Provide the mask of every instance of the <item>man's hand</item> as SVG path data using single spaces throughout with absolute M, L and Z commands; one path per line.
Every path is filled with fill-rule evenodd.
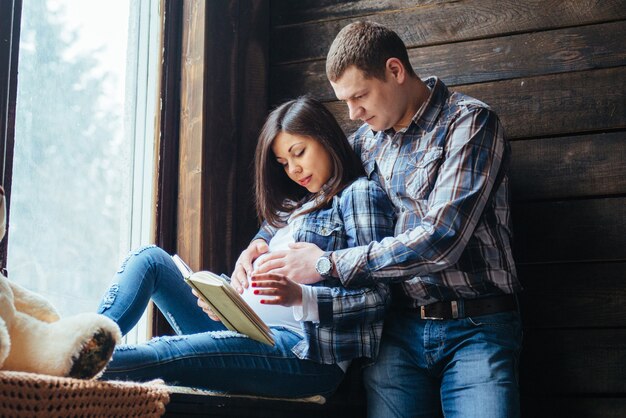
M 303 284 L 311 284 L 324 280 L 315 269 L 315 265 L 320 256 L 325 252 L 314 244 L 308 243 L 294 243 L 289 245 L 290 250 L 273 252 L 264 257 L 255 270 L 255 274 L 272 273 L 288 277 L 295 282 Z
M 249 246 L 241 253 L 235 265 L 235 268 L 231 276 L 231 285 L 241 294 L 249 285 L 249 278 L 252 274 L 252 263 L 261 255 L 268 252 L 269 250 L 268 244 L 262 239 L 258 239 L 251 242 Z
M 302 306 L 302 290 L 301 285 L 291 280 L 285 276 L 278 274 L 270 273 L 260 274 L 254 273 L 251 278 L 251 285 L 254 289 L 254 295 L 260 295 L 275 296 L 271 299 L 260 299 L 261 304 L 280 305 L 288 307 L 293 306 Z
M 213 312 L 209 306 L 198 294 L 195 290 L 196 289 L 192 289 L 192 292 L 198 299 L 197 303 L 199 307 L 201 307 L 204 312 L 209 316 L 209 318 L 215 321 L 221 322 L 220 318 Z

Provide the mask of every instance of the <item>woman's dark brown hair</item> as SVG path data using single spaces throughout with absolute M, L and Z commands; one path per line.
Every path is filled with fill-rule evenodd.
M 257 214 L 261 220 L 265 220 L 271 225 L 277 227 L 285 223 L 281 215 L 291 212 L 305 202 L 315 198 L 317 194 L 312 194 L 289 178 L 283 166 L 278 163 L 272 149 L 272 145 L 276 137 L 282 132 L 311 138 L 319 142 L 329 154 L 332 162 L 333 170 L 332 177 L 323 189 L 324 193 L 321 202 L 307 212 L 316 210 L 327 205 L 336 194 L 364 173 L 360 159 L 352 149 L 338 123 L 334 117 L 323 104 L 311 98 L 302 97 L 282 104 L 270 113 L 260 133 L 256 149 L 255 164 L 255 189 Z

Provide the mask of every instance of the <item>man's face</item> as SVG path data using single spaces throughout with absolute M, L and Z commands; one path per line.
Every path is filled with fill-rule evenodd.
M 407 102 L 403 99 L 403 89 L 397 78 L 389 70 L 385 81 L 373 77 L 367 78 L 362 71 L 351 65 L 340 78 L 331 84 L 337 98 L 348 105 L 350 120 L 360 120 L 368 124 L 373 131 L 381 131 L 393 127 L 397 127 L 404 115 Z

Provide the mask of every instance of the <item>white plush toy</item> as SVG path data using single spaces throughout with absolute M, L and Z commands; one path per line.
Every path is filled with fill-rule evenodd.
M 118 326 L 108 318 L 94 313 L 86 313 L 64 318 L 60 318 L 55 308 L 44 298 L 8 280 L 4 275 L 0 275 L 0 369 L 81 378 L 91 378 L 101 372 L 108 362 L 115 346 L 121 338 Z M 6 230 L 6 216 L 4 191 L 0 186 L 0 240 L 4 237 Z

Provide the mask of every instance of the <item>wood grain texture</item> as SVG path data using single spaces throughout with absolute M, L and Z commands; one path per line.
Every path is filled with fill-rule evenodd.
M 626 18 L 626 0 L 608 0 L 600 2 L 592 0 L 526 0 L 522 2 L 515 0 L 466 0 L 424 7 L 381 13 L 369 16 L 365 19 L 379 23 L 397 32 L 409 48 L 507 35 L 517 33 L 539 31 L 618 20 Z M 271 34 L 271 64 L 313 60 L 325 58 L 329 47 L 337 33 L 346 25 L 362 18 L 358 17 L 274 28 Z
M 409 55 L 413 68 L 422 78 L 433 75 L 439 77 L 449 86 L 477 83 L 593 69 L 607 68 L 626 65 L 626 47 L 621 37 L 614 34 L 626 33 L 626 21 L 615 22 L 547 31 L 528 33 L 409 49 Z M 335 95 L 325 75 L 325 59 L 277 66 L 272 67 L 270 84 L 271 102 L 275 104 L 303 94 L 309 94 L 323 101 L 335 101 Z
M 340 121 L 345 133 L 352 133 L 360 123 L 350 121 L 344 104 L 337 102 L 325 75 L 325 55 L 338 30 L 356 20 L 374 20 L 396 31 L 407 44 L 411 61 L 420 76 L 436 75 L 455 90 L 464 92 L 489 104 L 499 114 L 513 149 L 511 176 L 513 197 L 514 249 L 520 279 L 526 290 L 520 296 L 525 329 L 521 368 L 522 408 L 524 417 L 626 417 L 625 393 L 626 325 L 626 131 L 626 49 L 622 34 L 626 33 L 626 0 L 605 1 L 473 0 L 432 2 L 426 1 L 383 0 L 378 4 L 369 0 L 351 1 L 332 0 L 293 2 L 278 0 L 272 2 L 270 101 L 272 105 L 306 93 L 324 101 Z
M 617 396 L 613 397 L 583 397 L 575 395 L 576 396 L 554 396 L 550 397 L 546 396 L 522 396 L 522 417 L 529 418 L 553 418 L 557 417 L 578 418 L 623 418 L 626 410 L 626 399 Z
M 230 274 L 236 258 L 256 231 L 257 225 L 250 195 L 252 176 L 250 172 L 257 136 L 267 111 L 267 43 L 269 27 L 269 6 L 265 1 L 247 1 L 244 8 L 238 1 L 215 0 L 210 2 L 196 1 L 186 2 L 183 17 L 186 27 L 183 38 L 179 196 L 177 251 L 193 269 L 210 269 L 217 272 Z
M 540 394 L 545 395 L 586 394 L 603 395 L 612 395 L 626 392 L 626 329 L 589 329 L 567 330 L 551 329 L 549 330 L 526 330 L 523 350 L 520 363 L 521 390 L 524 395 Z
M 271 5 L 271 16 L 272 26 L 292 25 L 315 21 L 325 21 L 343 18 L 354 18 L 367 16 L 383 12 L 387 13 L 392 10 L 407 9 L 414 14 L 415 8 L 452 2 L 457 0 L 364 0 L 356 1 L 334 0 L 272 0 Z
M 177 200 L 171 196 L 178 196 L 179 158 L 181 74 L 181 51 L 183 3 L 175 1 L 165 1 L 164 10 L 161 16 L 162 34 L 162 65 L 160 71 L 160 104 L 156 122 L 157 130 L 155 142 L 158 153 L 156 160 L 156 169 L 157 175 L 154 184 L 156 205 L 153 230 L 156 244 L 168 252 L 172 253 L 176 251 L 177 239 L 176 233 L 177 221 Z
M 212 14 L 207 23 L 207 40 L 210 44 L 206 51 L 205 64 L 207 68 L 204 115 L 207 125 L 205 140 L 206 166 L 207 173 L 203 212 L 206 221 L 204 235 L 203 259 L 206 267 L 218 272 L 230 274 L 240 252 L 249 242 L 258 226 L 252 205 L 253 201 L 251 193 L 253 176 L 251 170 L 258 133 L 267 113 L 267 84 L 269 21 L 269 5 L 264 0 L 249 1 L 218 1 L 210 3 Z
M 203 163 L 204 121 L 203 117 L 204 95 L 204 52 L 205 2 L 200 0 L 189 0 L 184 3 L 183 12 L 183 32 L 181 66 L 181 103 L 179 151 L 179 163 L 177 223 L 177 252 L 195 271 L 203 265 L 201 251 L 203 226 L 202 209 Z
M 508 139 L 535 138 L 553 135 L 564 135 L 626 128 L 626 67 L 550 75 L 461 86 L 454 89 L 467 94 L 489 104 L 499 115 Z M 349 120 L 345 105 L 340 102 L 330 102 L 325 104 L 335 116 L 346 133 L 352 133 L 360 124 Z
M 622 262 L 608 263 L 597 263 L 537 264 L 517 264 L 518 276 L 524 288 L 520 296 L 520 302 L 524 325 L 526 329 L 549 328 L 578 328 L 609 327 L 622 328 L 626 327 L 626 263 Z
M 601 134 L 545 138 L 511 142 L 512 154 L 510 173 L 512 189 L 512 198 L 516 201 L 524 201 L 536 199 L 562 199 L 567 198 L 616 195 L 624 194 L 626 187 L 626 131 Z
M 514 251 L 516 261 L 524 263 L 543 263 L 601 261 L 626 261 L 626 197 L 621 197 L 599 199 L 531 202 L 514 204 L 512 210 L 515 242 Z

